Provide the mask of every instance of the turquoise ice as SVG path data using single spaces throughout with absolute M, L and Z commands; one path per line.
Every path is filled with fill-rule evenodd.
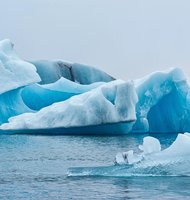
M 37 61 L 27 62 L 20 59 L 13 50 L 13 44 L 8 40 L 4 40 L 0 42 L 0 113 L 0 129 L 5 132 L 12 131 L 20 132 L 27 131 L 34 133 L 40 130 L 41 133 L 78 134 L 88 133 L 89 134 L 125 134 L 130 132 L 134 133 L 149 133 L 190 132 L 190 104 L 189 85 L 183 71 L 179 68 L 172 68 L 168 70 L 160 72 L 155 72 L 137 80 L 128 80 L 130 81 L 117 80 L 101 70 L 88 66 L 64 61 L 60 60 L 56 61 Z

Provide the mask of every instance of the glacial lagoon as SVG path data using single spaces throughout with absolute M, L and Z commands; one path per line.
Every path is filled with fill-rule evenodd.
M 132 149 L 137 149 L 138 145 L 142 143 L 145 134 L 131 134 L 124 136 L 70 136 L 18 135 L 0 135 L 0 158 L 1 162 L 0 169 L 0 200 L 15 199 L 15 200 L 34 199 L 85 199 L 172 199 L 189 199 L 190 193 L 190 177 L 186 176 L 166 176 L 157 174 L 156 176 L 133 176 L 133 174 L 123 177 L 102 176 L 68 176 L 68 169 L 72 167 L 90 167 L 113 166 L 115 155 L 119 152 L 126 151 Z M 163 148 L 169 147 L 176 138 L 177 134 L 154 134 L 153 136 L 159 139 Z

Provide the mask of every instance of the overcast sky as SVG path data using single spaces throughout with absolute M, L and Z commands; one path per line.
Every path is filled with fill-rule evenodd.
M 118 78 L 126 79 L 131 79 L 138 78 L 152 71 L 165 69 L 171 67 L 182 67 L 186 73 L 190 78 L 190 0 L 0 0 L 0 39 L 10 38 L 15 45 L 15 49 L 21 58 L 30 60 L 39 59 L 60 59 L 92 65 L 104 70 Z

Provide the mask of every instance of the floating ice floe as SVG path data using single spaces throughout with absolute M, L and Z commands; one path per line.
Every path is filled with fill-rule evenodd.
M 157 153 L 161 151 L 161 146 L 159 140 L 153 137 L 148 136 L 143 139 L 143 144 L 141 145 L 139 145 L 139 149 L 143 152 L 140 154 L 134 154 L 134 151 L 132 150 L 130 150 L 126 152 L 119 153 L 116 155 L 115 162 L 117 164 L 132 164 L 140 161 L 147 155 L 154 154 L 152 153 Z
M 117 154 L 115 160 L 115 165 L 110 166 L 90 167 L 77 167 L 68 169 L 68 176 L 115 176 L 119 177 L 140 176 L 190 176 L 190 167 L 189 169 L 190 161 L 190 136 L 189 132 L 184 134 L 179 134 L 174 142 L 167 149 L 161 150 L 160 142 L 156 138 L 150 137 L 145 137 L 143 141 L 143 145 L 139 146 L 141 152 L 137 153 L 138 152 L 134 153 L 133 150 Z
M 190 136 L 189 132 L 184 134 L 178 134 L 178 135 L 176 139 L 171 146 L 161 151 L 161 146 L 159 140 L 153 137 L 148 136 L 143 139 L 143 145 L 139 145 L 139 149 L 143 152 L 135 155 L 132 150 L 126 152 L 116 154 L 115 163 L 118 164 L 134 164 L 140 162 L 149 162 L 160 164 L 163 162 L 165 163 L 168 162 L 168 163 L 180 160 L 188 156 L 190 159 Z

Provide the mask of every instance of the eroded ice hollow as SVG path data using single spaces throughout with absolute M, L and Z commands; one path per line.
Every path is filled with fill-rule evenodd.
M 35 132 L 50 132 L 54 131 L 60 134 L 72 134 L 79 133 L 98 134 L 102 132 L 120 134 L 131 132 L 135 133 L 140 132 L 148 132 L 152 133 L 161 132 L 183 132 L 190 131 L 190 121 L 188 120 L 190 115 L 190 103 L 189 86 L 181 69 L 177 68 L 173 68 L 162 72 L 155 72 L 141 79 L 127 82 L 120 80 L 116 80 L 106 73 L 92 67 L 63 61 L 34 61 L 30 63 L 22 60 L 15 54 L 12 43 L 8 40 L 4 40 L 0 42 L 0 117 L 0 130 L 11 130 Z
M 133 132 L 144 132 L 157 133 L 161 132 L 165 133 L 169 132 L 173 132 L 177 133 L 182 132 L 190 132 L 190 122 L 189 118 L 190 114 L 190 105 L 189 86 L 186 78 L 182 70 L 178 68 L 174 68 L 161 72 L 155 72 L 141 79 L 135 81 L 135 86 L 138 97 L 138 101 L 136 105 L 136 109 L 137 119 L 135 124 L 133 128 Z

